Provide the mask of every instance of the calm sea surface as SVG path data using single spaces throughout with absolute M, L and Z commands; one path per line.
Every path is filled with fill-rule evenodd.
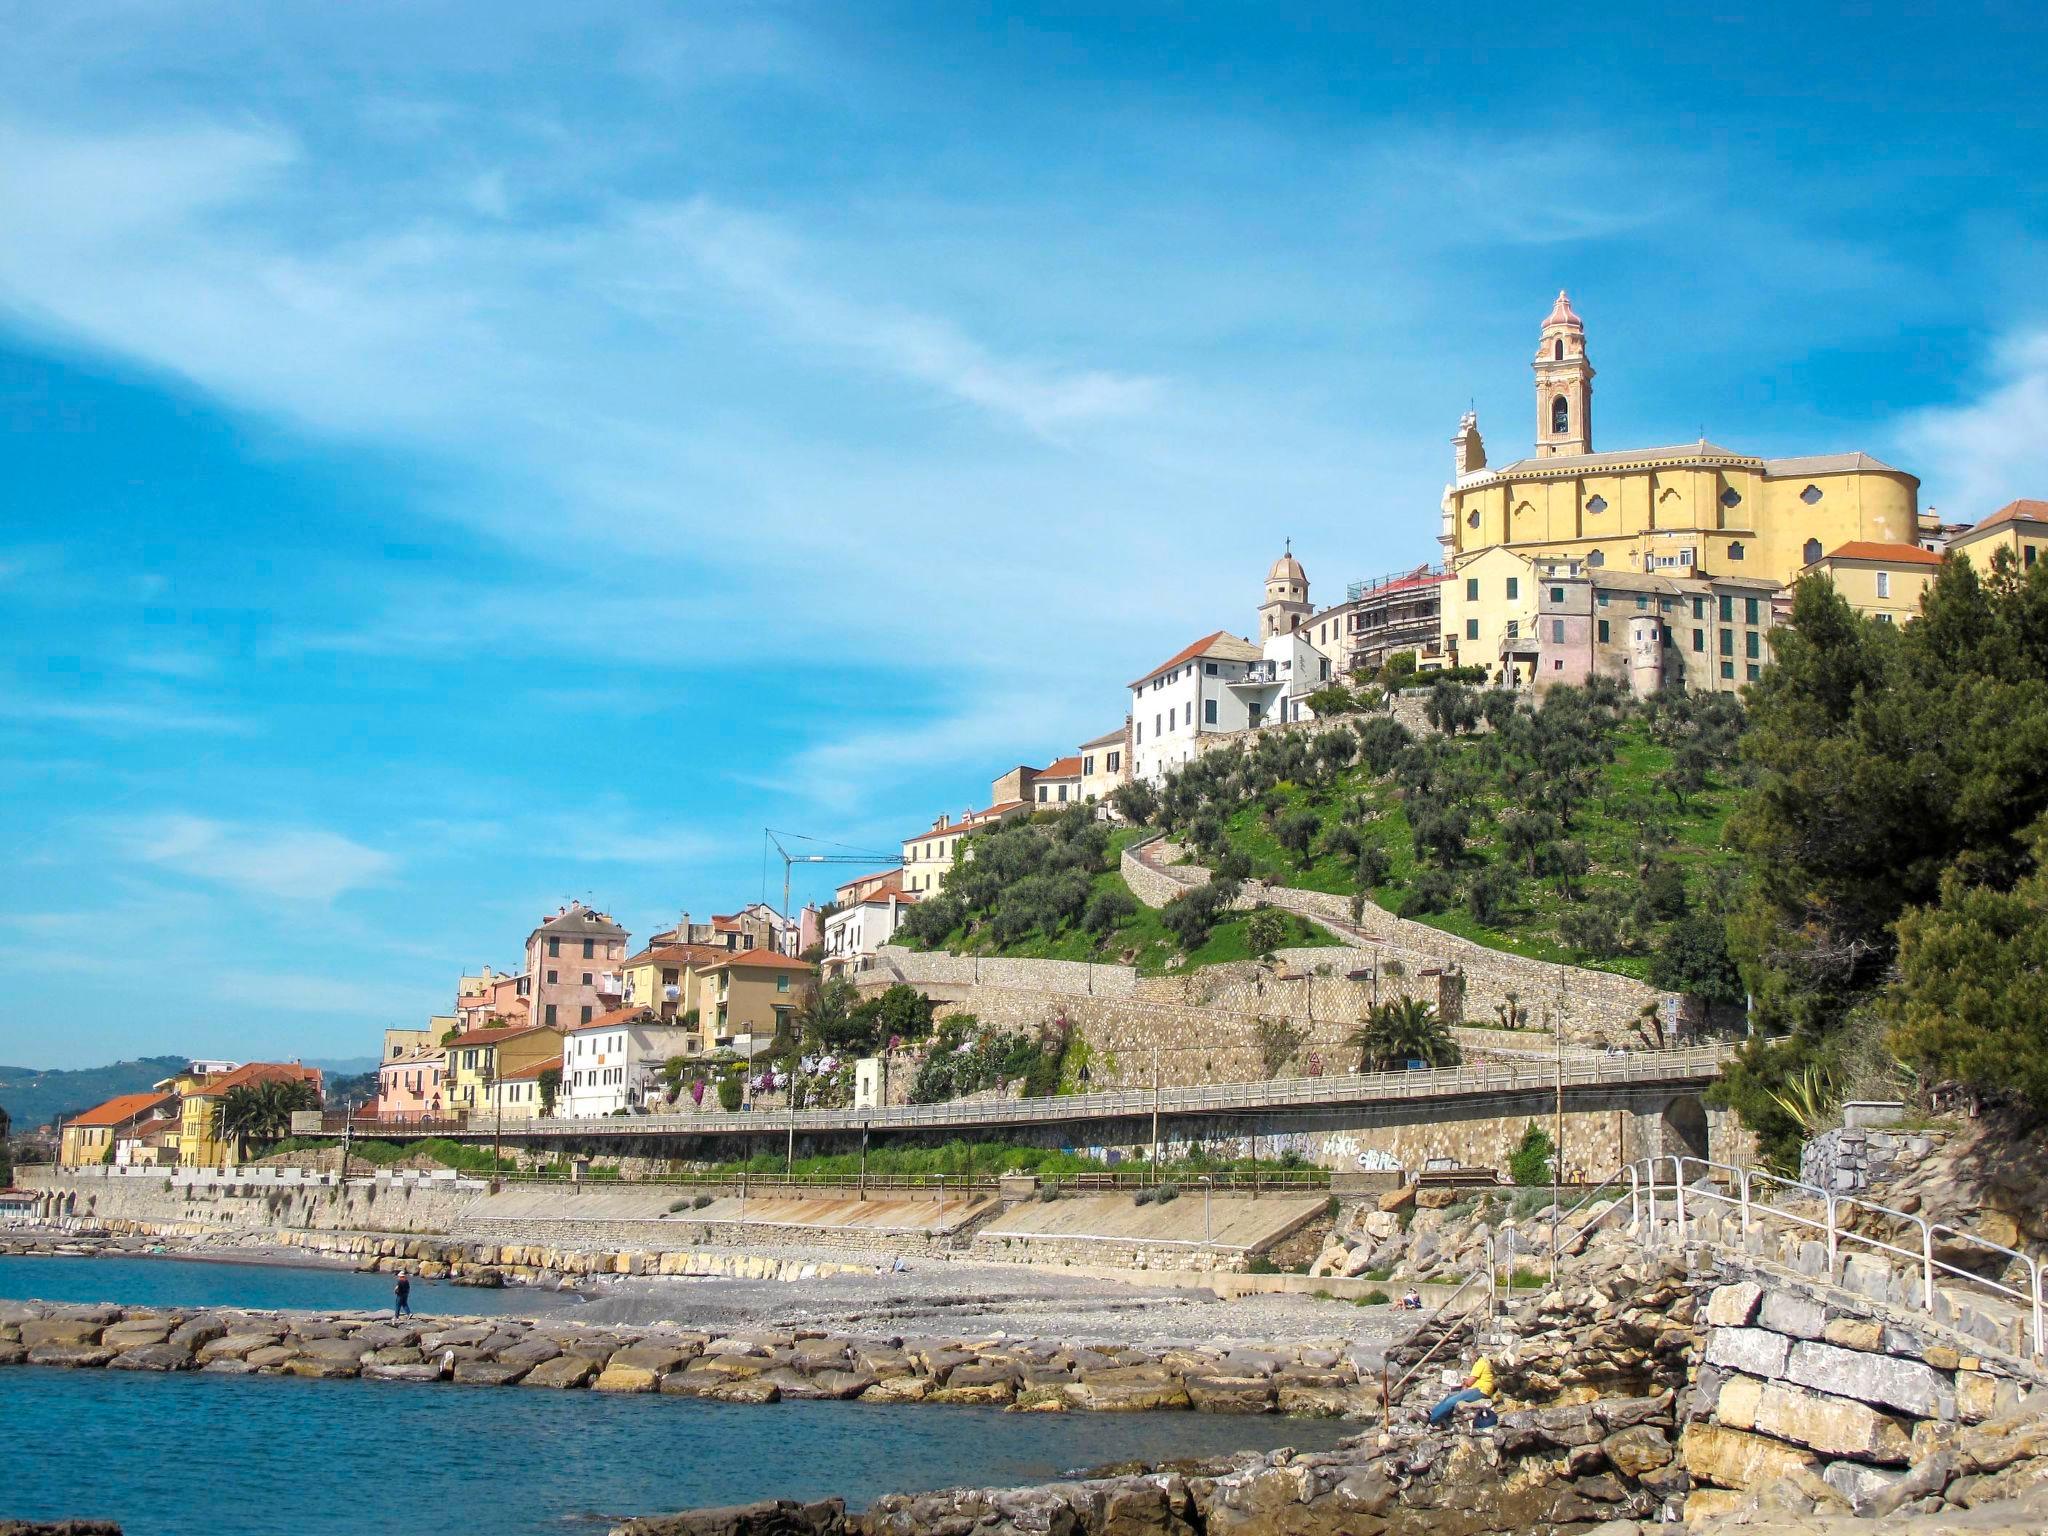
M 965 1407 L 839 1403 L 724 1405 L 688 1399 L 463 1386 L 21 1368 L 0 1368 L 0 1418 L 9 1446 L 0 1484 L 0 1518 L 87 1516 L 119 1520 L 129 1536 L 438 1536 L 489 1530 L 496 1536 L 589 1536 L 622 1516 L 780 1496 L 812 1498 L 836 1494 L 859 1506 L 890 1490 L 1028 1482 L 1115 1459 L 1208 1454 L 1281 1445 L 1327 1447 L 1347 1431 L 1337 1423 L 1177 1414 L 1016 1415 Z M 0 1296 L 140 1304 L 335 1307 L 377 1305 L 388 1292 L 388 1276 L 162 1260 L 0 1260 Z M 428 1287 L 414 1296 L 435 1311 L 465 1312 L 541 1299 L 540 1293 Z

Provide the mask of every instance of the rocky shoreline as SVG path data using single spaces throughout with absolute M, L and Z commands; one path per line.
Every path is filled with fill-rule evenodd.
M 135 1308 L 0 1301 L 0 1364 L 457 1383 L 663 1394 L 739 1403 L 824 1399 L 998 1406 L 1017 1411 L 1180 1411 L 1364 1418 L 1379 1411 L 1379 1391 L 1360 1352 L 1302 1347 L 1266 1351 L 1145 1348 L 1008 1337 L 854 1337 L 804 1329 L 722 1335 L 673 1327 L 611 1328 L 512 1317 L 391 1319 L 378 1314 Z

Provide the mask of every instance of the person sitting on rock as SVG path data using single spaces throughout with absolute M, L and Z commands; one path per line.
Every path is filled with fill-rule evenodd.
M 1491 1398 L 1495 1387 L 1493 1367 L 1489 1359 L 1483 1355 L 1475 1356 L 1470 1373 L 1458 1389 L 1449 1394 L 1430 1410 L 1428 1417 L 1431 1428 L 1443 1428 L 1460 1405 Z
M 1423 1306 L 1423 1299 L 1417 1290 L 1412 1285 L 1404 1292 L 1400 1302 L 1401 1307 L 1406 1310 L 1421 1310 Z

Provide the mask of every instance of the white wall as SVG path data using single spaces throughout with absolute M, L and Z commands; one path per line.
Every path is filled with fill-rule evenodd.
M 628 1090 L 638 1087 L 638 1104 L 646 1106 L 659 1070 L 671 1056 L 687 1055 L 694 1032 L 681 1026 L 640 1024 L 571 1031 L 565 1038 L 562 1084 L 557 1098 L 556 1115 L 564 1117 L 601 1117 L 629 1107 Z
M 1195 738 L 1203 733 L 1245 729 L 1251 722 L 1244 698 L 1227 684 L 1246 675 L 1246 662 L 1197 658 L 1132 689 L 1129 702 L 1133 718 L 1132 777 L 1157 782 L 1171 770 L 1193 759 Z

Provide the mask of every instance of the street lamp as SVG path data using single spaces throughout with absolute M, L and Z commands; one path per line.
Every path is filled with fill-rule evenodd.
M 1212 1232 L 1211 1221 L 1211 1200 L 1214 1184 L 1213 1179 L 1206 1175 L 1198 1176 L 1198 1182 L 1203 1186 L 1204 1236 L 1204 1245 L 1205 1249 L 1210 1245 Z

